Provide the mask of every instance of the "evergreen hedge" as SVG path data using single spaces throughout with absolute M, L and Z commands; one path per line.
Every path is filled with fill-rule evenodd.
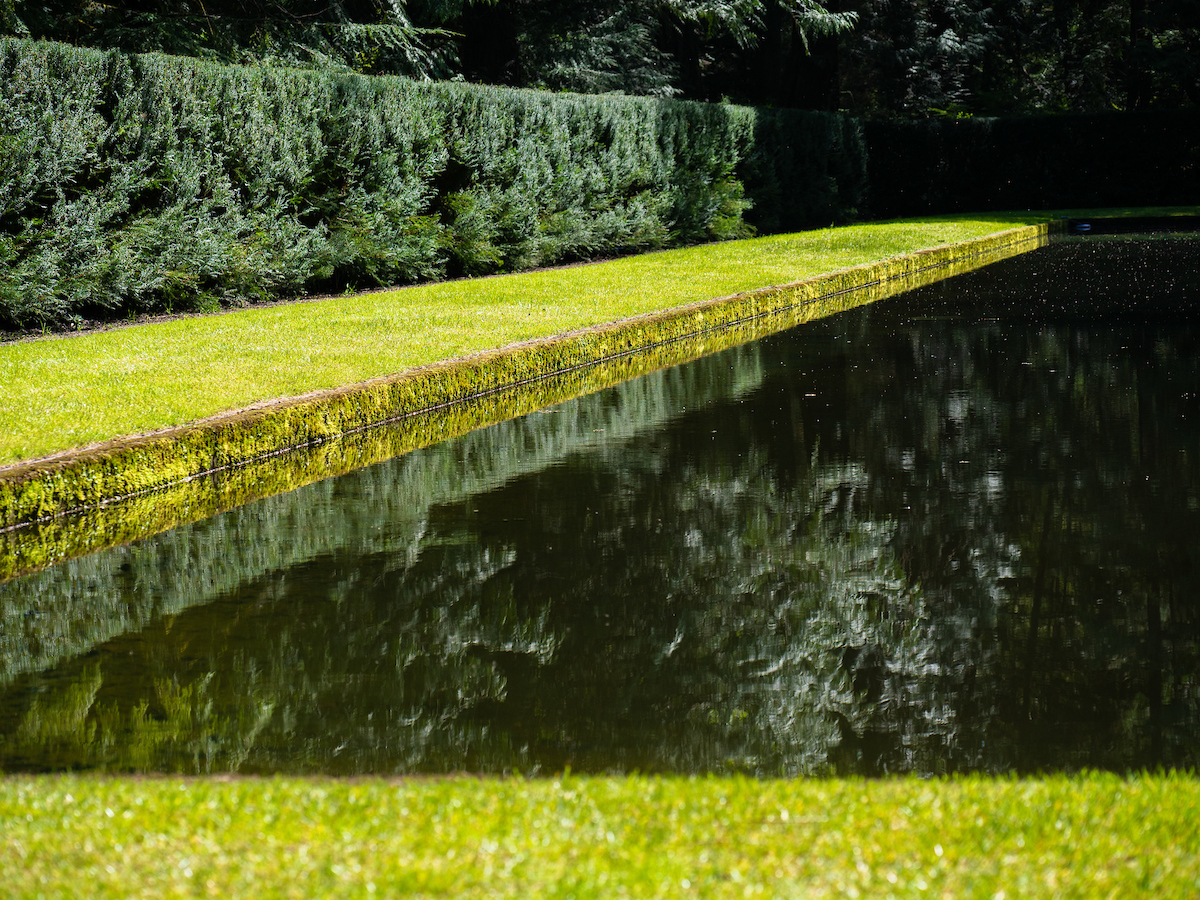
M 144 312 L 201 311 L 303 293 L 496 272 L 775 230 L 826 224 L 853 216 L 865 185 L 865 154 L 859 126 L 844 116 L 611 96 L 582 96 L 275 68 L 225 66 L 188 58 L 106 52 L 53 43 L 0 39 L 0 329 L 72 328 L 86 319 L 113 319 Z
M 1189 112 L 860 123 L 843 115 L 604 95 L 586 96 L 264 67 L 227 66 L 188 58 L 106 52 L 52 43 L 0 38 L 0 331 L 60 329 L 142 313 L 202 311 L 282 297 L 512 270 L 751 234 L 789 231 L 851 219 L 1004 209 L 1200 204 L 1200 114 Z
M 1200 112 L 1184 111 L 867 122 L 864 127 L 870 163 L 869 213 L 876 217 L 916 216 L 967 211 L 1192 205 L 1200 204 Z

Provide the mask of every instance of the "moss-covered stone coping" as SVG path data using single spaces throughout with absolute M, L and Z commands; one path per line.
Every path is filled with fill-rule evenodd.
M 665 367 L 986 265 L 1046 244 L 1062 223 L 1042 223 L 842 270 L 802 281 L 692 304 L 433 364 L 335 389 L 269 401 L 153 433 L 122 438 L 0 468 L 0 581 L 102 547 L 130 541 L 263 497 L 352 470 Z

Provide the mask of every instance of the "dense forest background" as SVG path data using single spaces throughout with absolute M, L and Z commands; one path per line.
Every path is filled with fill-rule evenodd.
M 294 65 L 593 93 L 610 92 L 772 106 L 846 111 L 879 118 L 1195 108 L 1200 102 L 1200 0 L 854 0 L 429 0 L 140 0 L 102 4 L 91 0 L 0 0 L 0 33 L 132 51 L 155 51 L 241 62 L 260 60 Z

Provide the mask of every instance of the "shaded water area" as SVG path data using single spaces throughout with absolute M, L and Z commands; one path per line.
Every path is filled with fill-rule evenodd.
M 802 327 L 144 540 L 0 585 L 0 769 L 289 773 L 743 771 L 763 775 L 1196 767 L 1200 749 L 1200 242 L 1178 240 L 1062 242 L 971 274 Z

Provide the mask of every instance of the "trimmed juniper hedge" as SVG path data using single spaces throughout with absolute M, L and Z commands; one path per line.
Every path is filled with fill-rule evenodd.
M 0 330 L 69 329 L 88 319 L 112 319 L 145 312 L 201 311 L 289 295 L 495 272 L 675 245 L 842 220 L 852 215 L 865 185 L 865 154 L 858 125 L 843 116 L 612 96 L 593 97 L 262 67 L 225 66 L 188 58 L 106 52 L 53 43 L 0 39 Z

